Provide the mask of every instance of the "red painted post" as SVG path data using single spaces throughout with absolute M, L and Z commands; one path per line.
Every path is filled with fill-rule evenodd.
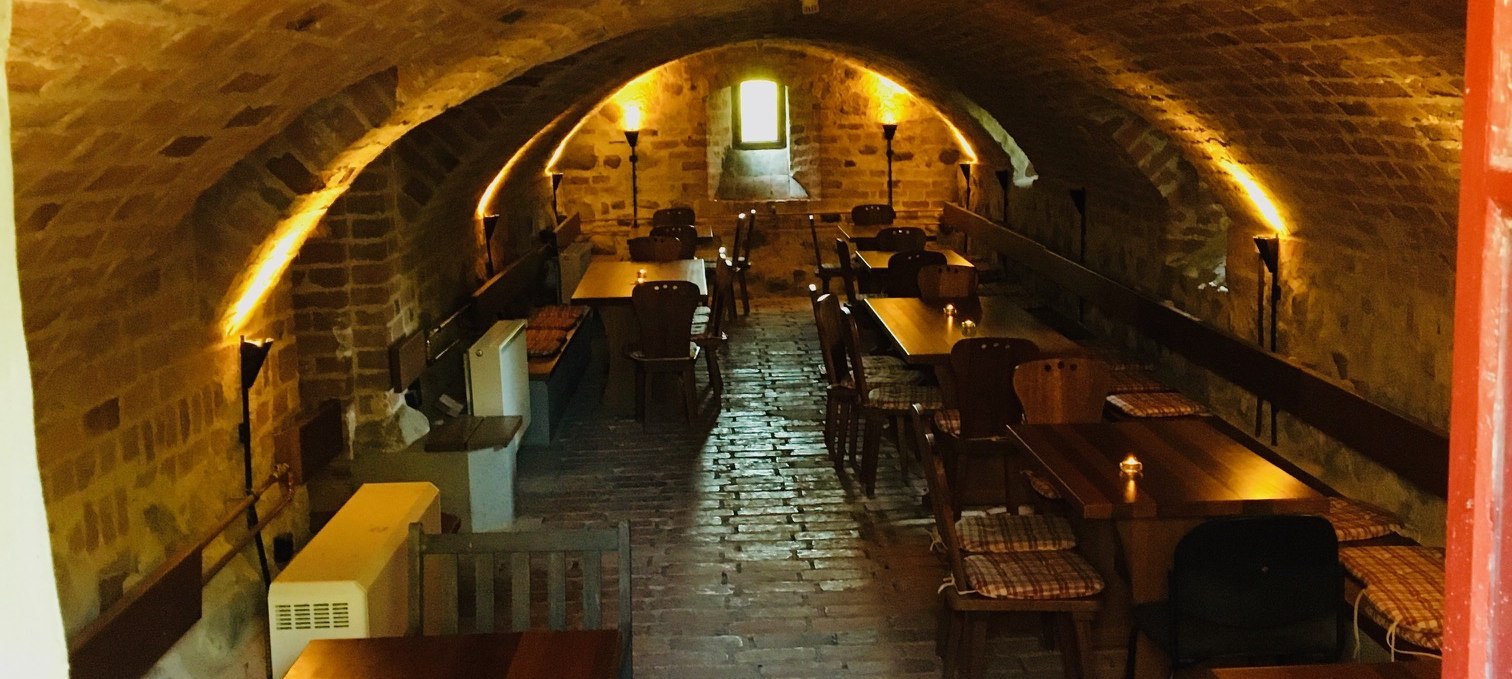
M 1512 132 L 1506 129 L 1512 118 L 1508 89 L 1512 84 L 1512 10 L 1506 0 L 1469 0 L 1466 53 L 1466 84 L 1456 285 L 1450 449 L 1444 677 L 1455 679 L 1512 677 L 1512 521 L 1506 494 L 1512 486 L 1512 433 L 1507 424 L 1512 382 L 1512 241 L 1507 232 L 1512 226 Z

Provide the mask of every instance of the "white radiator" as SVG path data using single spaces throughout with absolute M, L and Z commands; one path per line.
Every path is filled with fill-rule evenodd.
M 440 532 L 440 505 L 438 489 L 428 482 L 412 483 L 371 483 L 361 486 L 329 522 L 272 582 L 268 595 L 272 676 L 282 678 L 310 640 L 404 635 L 408 620 L 409 555 L 408 532 L 410 523 L 420 521 L 428 532 Z M 444 582 L 427 582 L 427 601 L 438 608 L 427 611 L 426 620 L 445 620 Z
M 560 281 L 559 293 L 560 297 L 559 304 L 570 304 L 572 295 L 576 289 L 581 279 L 592 260 L 593 250 L 592 245 L 587 242 L 575 242 L 560 251 L 558 258 Z

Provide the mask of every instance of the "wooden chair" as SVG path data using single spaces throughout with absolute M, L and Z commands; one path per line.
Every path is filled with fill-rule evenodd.
M 1099 359 L 1079 357 L 1051 357 L 1021 362 L 1015 369 L 1012 379 L 1013 389 L 1022 406 L 1024 422 L 1031 424 L 1095 423 L 1103 421 L 1105 402 L 1111 387 L 1112 371 L 1108 363 Z
M 579 629 L 597 629 L 603 625 L 603 576 L 605 555 L 612 555 L 613 567 L 617 568 L 617 627 L 621 640 L 621 679 L 633 677 L 632 556 L 628 522 L 621 521 L 615 529 L 557 530 L 440 534 L 425 533 L 420 522 L 410 524 L 408 635 L 421 635 L 424 627 L 426 568 L 454 561 L 457 568 L 470 559 L 474 581 L 473 632 L 484 633 L 495 630 L 496 576 L 500 566 L 507 572 L 510 629 L 517 632 L 539 627 L 532 622 L 532 556 L 546 564 L 546 626 L 555 631 L 569 628 L 567 591 L 570 571 L 581 571 L 581 609 L 575 617 Z
M 901 427 L 910 407 L 914 404 L 921 404 L 931 412 L 942 407 L 942 397 L 938 388 L 911 384 L 872 382 L 864 361 L 859 328 L 850 310 L 841 308 L 840 312 L 843 319 L 844 363 L 837 363 L 837 368 L 847 369 L 857 398 L 855 406 L 864 420 L 864 437 L 859 472 L 867 497 L 874 497 L 882 428 L 886 423 L 891 425 L 901 468 L 906 472 L 908 454 L 904 448 Z
M 842 276 L 843 265 L 826 265 L 817 232 L 815 220 L 813 215 L 809 215 L 808 223 L 815 260 L 815 276 L 820 280 L 825 292 L 829 292 L 831 279 Z
M 920 297 L 919 273 L 922 268 L 929 265 L 943 265 L 947 262 L 945 255 L 937 251 L 929 251 L 920 249 L 893 254 L 889 259 L 884 285 L 884 293 L 891 297 Z
M 916 227 L 891 227 L 881 229 L 872 241 L 872 248 L 880 251 L 903 252 L 924 249 L 927 237 L 923 229 Z
M 690 224 L 669 224 L 653 226 L 649 233 L 650 237 L 669 237 L 677 239 L 680 245 L 680 249 L 678 259 L 690 259 L 694 258 L 697 246 L 697 240 L 698 236 L 696 228 Z
M 925 472 L 935 522 L 951 571 L 940 590 L 941 614 L 937 648 L 944 662 L 944 677 L 950 679 L 982 676 L 983 658 L 989 616 L 1034 613 L 1055 615 L 1058 619 L 1063 672 L 1069 679 L 1088 679 L 1095 676 L 1091 624 L 1099 609 L 1103 581 L 1093 567 L 1074 550 L 964 554 L 953 511 L 952 488 L 941 460 L 934 457 Z M 915 404 L 907 411 L 921 451 L 930 445 L 921 423 L 924 409 Z
M 847 305 L 856 305 L 859 299 L 857 271 L 852 261 L 852 254 L 849 246 L 844 239 L 837 238 L 834 242 L 834 249 L 838 257 L 838 265 L 839 273 L 844 289 Z
M 644 262 L 661 262 L 674 261 L 681 258 L 682 244 L 677 238 L 662 236 L 644 236 L 628 239 L 627 244 L 631 261 Z
M 662 226 L 680 226 L 684 225 L 691 226 L 697 222 L 695 212 L 691 207 L 679 206 L 655 210 L 652 216 L 651 223 L 653 227 Z
M 943 264 L 922 266 L 918 273 L 918 285 L 921 298 L 927 301 L 939 301 L 951 299 L 972 298 L 977 296 L 978 277 L 976 268 L 972 266 Z
M 852 223 L 859 226 L 880 226 L 892 224 L 896 217 L 896 212 L 891 206 L 883 204 L 864 204 L 853 207 L 851 214 Z
M 692 342 L 692 321 L 700 295 L 697 287 L 693 282 L 679 280 L 675 281 L 649 281 L 634 287 L 631 300 L 638 328 L 638 341 L 626 349 L 636 368 L 636 417 L 644 423 L 646 419 L 645 406 L 652 374 L 676 374 L 681 382 L 686 420 L 692 421 L 697 401 L 694 368 L 702 348 Z
M 748 213 L 741 213 L 737 220 L 734 240 L 730 254 L 733 258 L 735 278 L 738 284 L 744 316 L 750 314 L 750 301 L 748 289 L 748 272 L 751 267 L 750 252 L 755 229 L 756 213 L 754 209 Z
M 733 264 L 727 257 L 716 261 L 710 304 L 710 314 L 702 329 L 696 328 L 692 340 L 704 353 L 711 385 L 716 389 L 722 389 L 723 385 L 722 375 L 718 362 L 717 351 L 727 345 L 728 338 L 723 329 L 724 322 L 734 302 L 734 271 Z
M 954 498 L 972 505 L 1003 505 L 1016 508 L 1022 495 L 1013 481 L 1018 467 L 1015 452 L 1004 440 L 1007 425 L 1022 422 L 1022 408 L 1011 388 L 1015 365 L 1041 355 L 1034 342 L 1020 338 L 974 337 L 960 340 L 953 346 L 949 368 L 955 391 L 954 408 L 941 410 L 934 415 L 933 424 L 940 435 L 941 455 L 956 492 Z

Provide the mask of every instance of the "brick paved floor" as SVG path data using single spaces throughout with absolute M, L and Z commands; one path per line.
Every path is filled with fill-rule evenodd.
M 632 522 L 635 565 L 635 667 L 640 678 L 865 677 L 935 677 L 941 673 L 934 651 L 936 591 L 946 569 L 928 550 L 928 516 L 919 500 L 919 489 L 901 479 L 890 448 L 885 448 L 877 497 L 868 501 L 853 482 L 840 480 L 830 466 L 822 444 L 820 369 L 811 313 L 805 299 L 757 299 L 753 313 L 731 328 L 721 408 L 699 425 L 683 426 L 672 402 L 647 433 L 637 422 L 600 417 L 594 408 L 595 388 L 583 389 L 554 445 L 521 453 L 518 509 L 521 515 L 549 526 L 605 525 L 623 518 Z M 1036 619 L 998 632 L 991 643 L 995 677 L 1061 677 L 1058 655 L 1039 648 Z

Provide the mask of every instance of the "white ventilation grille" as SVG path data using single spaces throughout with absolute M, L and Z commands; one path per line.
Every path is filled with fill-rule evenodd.
M 339 629 L 349 628 L 349 617 L 348 604 L 344 602 L 336 603 L 315 603 L 281 604 L 275 606 L 275 629 L 280 630 Z

